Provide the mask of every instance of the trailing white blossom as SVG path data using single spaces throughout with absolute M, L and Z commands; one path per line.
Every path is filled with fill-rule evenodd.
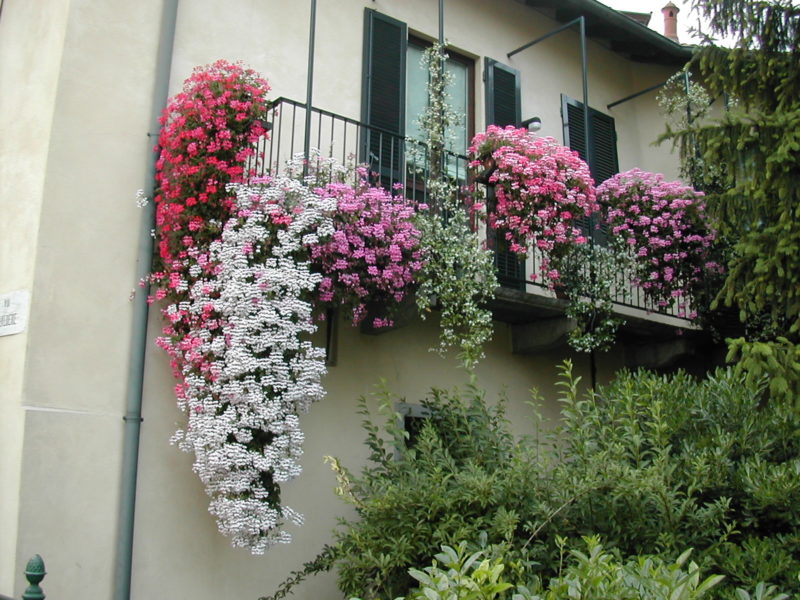
M 458 348 L 461 360 L 465 367 L 472 369 L 483 356 L 483 346 L 491 337 L 493 330 L 491 313 L 484 305 L 493 298 L 497 283 L 493 254 L 481 243 L 477 231 L 472 230 L 466 208 L 458 193 L 457 182 L 447 176 L 445 165 L 447 133 L 449 128 L 459 123 L 461 118 L 447 103 L 447 90 L 451 84 L 451 75 L 444 68 L 444 47 L 435 42 L 423 55 L 422 66 L 428 73 L 428 105 L 418 120 L 424 136 L 423 141 L 429 166 L 425 179 L 426 191 L 432 210 L 419 212 L 417 224 L 421 234 L 423 265 L 418 275 L 417 304 L 423 319 L 432 306 L 438 306 L 441 329 L 439 343 L 435 350 L 444 353 L 450 348 Z
M 182 350 L 188 355 L 183 367 L 184 385 L 182 406 L 188 415 L 188 427 L 174 436 L 180 447 L 195 454 L 194 469 L 202 480 L 211 499 L 209 511 L 216 516 L 220 532 L 230 537 L 234 546 L 247 547 L 257 555 L 275 543 L 290 541 L 291 536 L 280 528 L 286 520 L 301 524 L 302 516 L 280 502 L 280 484 L 300 475 L 303 437 L 298 416 L 325 393 L 320 381 L 325 372 L 324 350 L 315 346 L 306 338 L 315 331 L 310 300 L 322 277 L 310 271 L 305 248 L 334 233 L 331 217 L 336 200 L 319 198 L 297 179 L 279 177 L 260 185 L 235 185 L 238 215 L 225 224 L 221 238 L 210 245 L 210 259 L 219 266 L 215 275 L 197 280 L 190 289 L 188 306 L 180 307 L 199 317 L 194 322 L 204 324 L 186 338 L 194 341 Z

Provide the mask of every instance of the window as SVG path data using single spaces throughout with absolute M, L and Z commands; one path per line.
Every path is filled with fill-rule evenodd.
M 427 407 L 417 404 L 412 404 L 404 402 L 398 402 L 395 406 L 396 413 L 398 414 L 400 420 L 399 424 L 401 428 L 409 434 L 405 442 L 406 448 L 413 448 L 417 442 L 421 431 L 426 421 L 432 417 L 431 410 Z
M 450 97 L 450 103 L 455 112 L 463 116 L 461 123 L 449 129 L 446 137 L 449 151 L 464 155 L 473 134 L 471 113 L 472 101 L 473 61 L 449 49 L 445 69 L 453 78 L 452 84 L 448 90 Z M 424 52 L 431 44 L 417 38 L 411 37 L 408 42 L 407 52 L 406 97 L 406 137 L 420 139 L 421 133 L 418 123 L 418 117 L 427 108 L 427 73 L 419 66 Z
M 369 126 L 362 147 L 364 158 L 381 174 L 382 182 L 391 184 L 403 180 L 404 137 L 421 138 L 417 118 L 427 104 L 427 74 L 419 66 L 420 57 L 429 43 L 409 35 L 406 24 L 371 9 L 365 9 L 365 22 L 362 101 L 362 121 Z M 472 119 L 474 69 L 473 60 L 450 51 L 446 67 L 454 79 L 450 92 L 454 109 L 466 116 L 465 120 L 451 131 L 453 141 L 448 150 L 464 155 L 473 132 Z M 452 161 L 449 167 L 455 177 L 465 178 L 465 164 Z
M 449 127 L 445 135 L 446 150 L 450 153 L 446 159 L 446 171 L 449 176 L 462 184 L 466 183 L 466 161 L 455 156 L 465 154 L 471 139 L 474 134 L 472 114 L 472 96 L 474 76 L 474 61 L 449 49 L 445 69 L 453 80 L 447 91 L 451 107 L 461 118 L 460 122 Z M 411 36 L 408 42 L 406 66 L 406 137 L 410 140 L 421 140 L 423 136 L 419 123 L 419 117 L 428 105 L 427 85 L 428 81 L 427 71 L 422 68 L 420 63 L 425 50 L 430 47 L 431 43 Z M 413 181 L 407 186 L 410 193 L 420 194 L 423 190 L 422 182 L 409 171 L 409 178 Z M 408 149 L 416 142 L 409 142 Z
M 370 164 L 385 186 L 404 181 L 409 195 L 419 197 L 424 194 L 422 178 L 409 170 L 408 177 L 404 171 L 406 149 L 404 138 L 421 138 L 417 118 L 427 105 L 427 73 L 418 67 L 422 54 L 429 43 L 409 35 L 406 24 L 368 8 L 365 12 L 362 103 L 362 122 L 368 125 L 362 145 L 362 159 Z M 484 64 L 486 123 L 503 126 L 520 123 L 521 111 L 519 71 L 487 57 Z M 474 131 L 474 60 L 449 50 L 446 68 L 453 76 L 454 81 L 450 92 L 453 108 L 466 116 L 464 122 L 452 132 L 453 145 L 448 150 L 460 154 L 465 153 Z M 505 237 L 490 231 L 488 243 L 495 249 L 495 263 L 501 285 L 521 289 L 525 289 L 525 264 L 515 254 L 508 251 Z M 466 176 L 464 163 L 450 158 L 447 172 L 455 179 L 463 180 Z

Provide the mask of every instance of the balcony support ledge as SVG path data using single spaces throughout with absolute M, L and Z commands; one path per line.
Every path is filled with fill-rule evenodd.
M 531 354 L 555 348 L 564 345 L 570 332 L 576 328 L 576 320 L 565 317 L 554 317 L 556 318 L 543 319 L 531 323 L 512 325 L 512 349 L 515 354 Z
M 628 368 L 666 369 L 675 364 L 679 359 L 696 354 L 696 346 L 690 340 L 683 338 L 626 347 L 625 362 Z

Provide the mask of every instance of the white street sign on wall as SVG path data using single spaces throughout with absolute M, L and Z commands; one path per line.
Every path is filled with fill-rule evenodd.
M 0 295 L 0 336 L 10 335 L 20 333 L 25 329 L 28 317 L 29 299 L 29 292 L 26 290 L 18 290 Z

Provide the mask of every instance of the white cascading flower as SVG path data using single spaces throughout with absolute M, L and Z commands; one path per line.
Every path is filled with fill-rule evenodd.
M 306 339 L 317 329 L 312 317 L 311 294 L 317 289 L 321 276 L 311 272 L 304 248 L 333 233 L 332 215 L 337 201 L 316 196 L 308 185 L 292 177 L 275 177 L 261 184 L 235 185 L 238 215 L 226 222 L 221 238 L 211 243 L 210 254 L 218 269 L 215 275 L 195 282 L 189 291 L 189 311 L 199 315 L 212 310 L 218 319 L 197 319 L 197 323 L 214 323 L 214 329 L 192 331 L 191 339 L 199 340 L 195 347 L 183 351 L 208 358 L 210 365 L 199 373 L 194 360 L 184 360 L 185 401 L 181 403 L 189 418 L 186 430 L 177 432 L 174 439 L 181 449 L 195 453 L 194 467 L 211 499 L 209 511 L 217 517 L 219 531 L 230 538 L 234 546 L 249 548 L 253 554 L 260 554 L 273 544 L 289 542 L 292 536 L 281 528 L 287 520 L 300 525 L 303 516 L 279 502 L 280 484 L 300 475 L 303 435 L 298 417 L 325 394 L 320 380 L 325 373 L 325 352 Z

